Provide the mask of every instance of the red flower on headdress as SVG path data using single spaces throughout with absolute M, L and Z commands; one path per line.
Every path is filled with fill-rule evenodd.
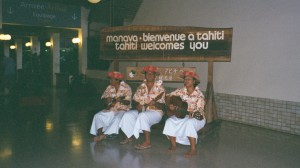
M 200 79 L 199 80 L 199 76 L 196 72 L 188 71 L 184 71 L 181 76 L 183 78 L 187 76 L 194 78 L 199 81 Z
M 147 72 L 151 72 L 158 73 L 158 68 L 154 66 L 151 65 L 143 67 L 143 73 Z
M 111 78 L 120 79 L 124 78 L 123 77 L 123 75 L 119 72 L 113 71 L 115 72 L 108 72 L 107 76 Z

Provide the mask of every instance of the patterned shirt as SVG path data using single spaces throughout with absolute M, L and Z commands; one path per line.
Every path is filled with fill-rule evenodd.
M 101 99 L 108 98 L 112 98 L 116 99 L 123 96 L 126 98 L 123 100 L 127 100 L 131 102 L 132 91 L 130 86 L 123 81 L 119 83 L 121 84 L 120 85 L 118 91 L 116 91 L 115 87 L 111 85 L 108 86 L 104 92 L 101 97 Z M 117 111 L 124 110 L 126 111 L 130 109 L 131 107 L 131 105 L 124 105 L 119 102 L 118 102 L 112 107 L 111 107 L 109 111 Z
M 145 79 L 144 82 L 138 87 L 136 92 L 133 97 L 133 99 L 137 102 L 138 102 L 142 105 L 148 104 L 154 99 L 161 93 L 164 92 L 164 94 L 157 102 L 161 103 L 165 103 L 165 98 L 164 100 L 165 94 L 165 89 L 162 84 L 163 82 L 160 80 L 155 82 L 153 86 L 149 92 L 146 83 Z M 146 110 L 149 110 L 149 108 L 148 106 Z
M 180 96 L 182 100 L 187 102 L 188 106 L 188 110 L 186 111 L 193 112 L 199 111 L 203 114 L 201 115 L 204 115 L 204 111 L 205 101 L 204 97 L 199 87 L 197 86 L 196 85 L 194 92 L 193 90 L 192 94 L 188 95 L 187 88 L 185 87 L 178 89 L 174 91 L 169 94 L 170 96 L 174 95 L 175 96 Z

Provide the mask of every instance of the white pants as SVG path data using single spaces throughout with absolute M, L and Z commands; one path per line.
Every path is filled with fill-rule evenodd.
M 162 111 L 157 111 L 153 110 L 145 111 L 140 113 L 139 114 L 137 110 L 132 110 L 125 112 L 125 113 L 119 125 L 121 129 L 129 139 L 133 134 L 136 137 L 134 138 L 139 138 L 139 133 L 141 133 L 144 131 L 143 130 L 151 132 L 149 131 L 152 129 L 150 129 L 152 125 L 159 123 L 162 118 Z
M 118 134 L 119 130 L 119 124 L 122 117 L 125 112 L 126 111 L 121 111 L 115 112 L 102 110 L 102 111 L 99 112 L 95 114 L 93 120 L 90 131 L 90 134 L 95 135 L 97 135 L 97 131 L 99 128 L 103 128 L 102 131 L 107 135 L 114 134 Z
M 188 137 L 196 138 L 196 143 L 197 141 L 198 135 L 197 133 L 200 129 L 204 127 L 206 121 L 204 120 L 206 119 L 201 120 L 201 121 L 194 118 L 189 118 L 189 116 L 184 117 L 186 118 L 181 119 L 174 116 L 172 116 L 166 120 L 165 126 L 163 131 L 163 135 L 164 134 L 168 136 L 176 137 L 176 142 L 180 144 L 186 145 L 190 145 L 190 143 L 188 139 Z

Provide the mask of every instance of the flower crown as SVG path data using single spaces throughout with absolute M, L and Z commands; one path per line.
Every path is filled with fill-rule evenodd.
M 108 72 L 107 75 L 108 77 L 118 79 L 123 79 L 123 75 L 119 72 L 113 71 L 115 72 Z
M 155 72 L 153 73 L 159 74 L 158 69 L 157 67 L 150 65 L 148 66 L 143 67 L 142 73 L 151 72 Z
M 181 78 L 185 78 L 187 76 L 191 77 L 197 80 L 198 81 L 200 81 L 200 77 L 199 76 L 196 72 L 189 71 L 185 71 L 181 74 Z

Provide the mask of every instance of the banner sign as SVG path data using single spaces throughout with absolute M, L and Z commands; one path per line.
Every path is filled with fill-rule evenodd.
M 182 82 L 183 80 L 180 75 L 181 75 L 183 71 L 191 71 L 196 72 L 196 68 L 194 67 L 189 67 L 191 68 L 185 67 L 158 67 L 158 70 L 159 74 L 158 79 L 162 80 L 165 82 Z M 126 67 L 126 80 L 131 81 L 140 81 L 145 79 L 145 75 L 142 73 L 143 67 Z
M 157 26 L 126 26 L 122 27 L 117 27 L 103 28 L 100 32 L 100 59 L 111 60 L 118 60 L 157 61 L 210 61 L 229 62 L 231 59 L 232 35 L 232 28 L 212 28 L 190 27 Z
M 8 24 L 18 24 L 34 26 L 50 26 L 54 27 L 73 28 L 81 28 L 81 8 L 78 6 L 67 5 L 56 3 L 45 2 L 41 2 L 30 0 L 3 0 L 2 12 L 3 14 L 3 23 Z

